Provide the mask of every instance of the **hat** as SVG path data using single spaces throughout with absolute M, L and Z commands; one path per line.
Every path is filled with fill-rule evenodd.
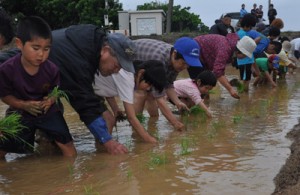
M 276 55 L 271 55 L 271 57 L 270 55 L 268 59 L 270 63 L 272 63 L 274 68 L 277 69 L 279 68 L 279 62 L 280 58 Z
M 256 47 L 256 44 L 254 40 L 248 36 L 245 36 L 237 42 L 237 48 L 244 54 L 248 57 L 251 58 Z
M 290 42 L 288 41 L 283 41 L 282 45 L 282 49 L 286 52 L 290 52 L 291 48 L 292 47 Z
M 263 22 L 260 22 L 256 24 L 256 30 L 260 32 L 264 30 L 265 30 L 266 26 Z
M 136 52 L 136 47 L 132 40 L 131 40 L 123 34 L 119 33 L 111 33 L 113 34 L 108 34 L 108 42 L 110 46 L 114 51 L 119 62 L 119 63 L 123 69 L 129 72 L 135 73 L 135 70 L 133 64 L 133 58 Z
M 189 66 L 196 67 L 203 67 L 199 59 L 200 52 L 200 48 L 197 42 L 193 39 L 189 37 L 182 37 L 178 39 L 177 39 L 174 45 L 174 49 L 182 55 L 185 61 Z

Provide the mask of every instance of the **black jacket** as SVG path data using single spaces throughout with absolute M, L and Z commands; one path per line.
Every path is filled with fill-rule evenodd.
M 229 33 L 234 33 L 234 28 L 231 26 L 226 26 L 224 23 L 220 22 L 221 23 L 214 24 L 210 29 L 209 34 L 217 34 L 225 36 Z
M 107 109 L 103 104 L 101 104 L 99 99 L 95 94 L 93 88 L 94 76 L 97 71 L 99 64 L 100 53 L 103 42 L 106 37 L 106 33 L 101 29 L 100 30 L 97 26 L 84 24 L 86 25 L 76 25 L 63 29 L 56 30 L 52 32 L 53 40 L 49 59 L 59 67 L 61 79 L 61 89 L 65 91 L 69 94 L 70 103 L 79 115 L 81 120 L 87 125 L 94 121 L 98 117 Z

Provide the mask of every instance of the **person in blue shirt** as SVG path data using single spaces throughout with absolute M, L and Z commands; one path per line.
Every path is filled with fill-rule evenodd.
M 245 4 L 242 4 L 241 7 L 240 14 L 241 18 L 245 16 L 243 15 L 246 15 L 248 13 L 245 9 Z

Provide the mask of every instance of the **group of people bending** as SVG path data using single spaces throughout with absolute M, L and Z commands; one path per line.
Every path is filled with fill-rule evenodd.
M 21 123 L 25 127 L 18 135 L 22 140 L 12 137 L 0 140 L 0 157 L 5 158 L 6 153 L 32 153 L 34 148 L 35 131 L 39 129 L 45 133 L 49 139 L 56 143 L 64 156 L 71 157 L 76 156 L 76 150 L 73 139 L 63 115 L 63 109 L 58 96 L 53 95 L 52 91 L 57 86 L 68 95 L 69 102 L 98 142 L 101 142 L 108 152 L 112 154 L 123 154 L 128 152 L 126 147 L 112 138 L 112 131 L 115 123 L 125 115 L 135 131 L 145 142 L 156 143 L 156 138 L 149 134 L 137 118 L 137 114 L 142 113 L 145 107 L 151 116 L 157 116 L 161 112 L 173 126 L 177 130 L 184 130 L 184 125 L 172 112 L 169 102 L 173 103 L 179 110 L 188 110 L 194 105 L 198 105 L 204 110 L 208 117 L 212 117 L 212 113 L 203 101 L 203 97 L 215 86 L 217 81 L 225 87 L 232 97 L 239 99 L 239 95 L 235 88 L 229 82 L 225 75 L 226 65 L 236 59 L 241 60 L 252 57 L 262 40 L 254 38 L 247 31 L 239 33 L 228 33 L 224 36 L 217 34 L 205 34 L 193 38 L 183 37 L 177 39 L 173 45 L 159 40 L 149 39 L 142 39 L 132 40 L 122 34 L 109 34 L 99 27 L 89 24 L 80 24 L 52 31 L 47 23 L 41 18 L 37 16 L 29 16 L 22 19 L 18 24 L 15 37 L 16 48 L 0 54 L 0 96 L 2 101 L 9 106 L 6 114 L 19 113 L 22 117 Z M 187 69 L 191 78 L 176 80 L 178 74 Z M 267 47 L 275 53 L 278 53 L 277 45 L 271 42 Z M 118 105 L 115 98 L 118 96 L 123 103 L 125 112 Z M 107 108 L 105 101 L 107 102 L 111 109 Z M 249 70 L 245 65 L 244 71 Z

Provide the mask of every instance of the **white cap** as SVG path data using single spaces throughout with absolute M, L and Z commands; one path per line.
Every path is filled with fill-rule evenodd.
M 282 46 L 282 48 L 285 52 L 289 52 L 291 50 L 291 46 L 292 47 L 290 42 L 288 41 L 283 41 Z
M 244 54 L 248 57 L 251 58 L 256 47 L 256 44 L 254 40 L 248 36 L 245 36 L 237 42 L 237 48 Z

